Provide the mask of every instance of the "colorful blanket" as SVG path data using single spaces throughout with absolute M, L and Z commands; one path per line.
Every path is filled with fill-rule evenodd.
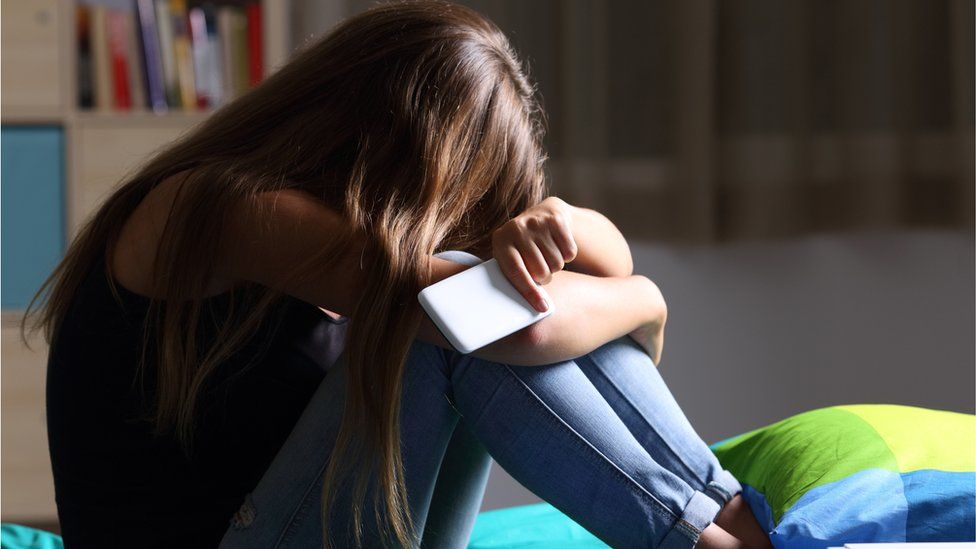
M 894 405 L 859 405 L 831 407 L 804 413 L 712 446 L 720 461 L 745 485 L 744 497 L 770 532 L 775 547 L 816 548 L 859 542 L 976 541 L 976 416 Z

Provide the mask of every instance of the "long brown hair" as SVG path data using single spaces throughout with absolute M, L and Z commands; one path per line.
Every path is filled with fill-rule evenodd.
M 152 300 L 143 347 L 156 349 L 139 364 L 154 360 L 157 388 L 151 416 L 158 433 L 171 432 L 187 449 L 191 446 L 197 398 L 213 370 L 246 342 L 282 294 L 255 284 L 233 294 L 235 303 L 209 346 L 197 335 L 201 322 L 201 298 L 214 270 L 213 259 L 228 208 L 265 192 L 291 188 L 309 192 L 346 217 L 352 229 L 370 236 L 363 262 L 368 279 L 355 311 L 345 350 L 349 376 L 342 424 L 325 476 L 322 513 L 327 543 L 337 486 L 352 486 L 352 530 L 358 545 L 369 485 L 375 485 L 372 507 L 386 544 L 418 545 L 408 508 L 399 438 L 399 406 L 403 366 L 421 317 L 414 295 L 429 280 L 429 256 L 442 249 L 486 250 L 490 231 L 544 196 L 542 117 L 534 92 L 503 32 L 475 11 L 450 3 L 425 1 L 383 4 L 345 21 L 325 38 L 309 46 L 263 83 L 211 115 L 204 123 L 160 152 L 122 184 L 87 222 L 27 309 L 35 330 L 41 327 L 52 346 L 77 288 L 102 253 L 109 258 L 125 222 L 144 197 L 167 177 L 187 170 L 188 176 L 173 207 L 156 254 L 154 278 L 157 295 L 166 297 Z M 298 271 L 312 277 L 316 266 L 337 256 L 344 242 L 340 237 Z

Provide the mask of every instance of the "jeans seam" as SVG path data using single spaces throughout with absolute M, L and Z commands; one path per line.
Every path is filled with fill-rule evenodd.
M 463 415 L 460 411 L 456 406 L 455 402 L 452 400 L 451 396 L 446 393 L 443 393 L 443 395 L 447 401 L 449 405 L 459 417 L 463 417 Z
M 486 406 L 481 410 L 479 412 L 477 416 L 473 421 L 472 424 L 478 424 L 484 416 L 488 409 L 487 403 L 490 403 L 500 391 L 502 388 L 503 383 L 499 383 L 494 389 L 489 397 L 485 400 Z M 511 374 L 517 378 L 514 373 Z
M 295 509 L 289 516 L 285 523 L 285 527 L 277 538 L 273 547 L 280 547 L 287 539 L 289 533 L 297 522 L 299 516 L 306 504 L 307 499 L 313 487 L 317 486 L 319 478 L 321 478 L 327 466 L 327 460 L 319 469 L 314 481 L 306 488 Z
M 542 407 L 557 420 L 557 424 L 570 434 L 572 439 L 581 444 L 583 448 L 588 450 L 599 458 L 598 461 L 625 483 L 637 488 L 637 493 L 651 503 L 653 508 L 659 515 L 672 520 L 678 520 L 682 518 L 669 508 L 617 465 L 579 433 L 569 425 L 536 394 L 508 365 L 502 364 L 517 381 L 519 386 L 532 397 L 532 400 Z
M 620 388 L 610 377 L 606 376 L 600 368 L 596 366 L 595 360 L 589 355 L 584 355 L 580 360 L 588 360 L 594 365 L 594 369 L 617 393 L 621 398 L 641 419 L 662 441 L 666 441 L 659 431 L 651 422 L 647 420 L 634 403 Z M 691 476 L 704 488 L 708 486 L 709 481 L 700 477 L 692 466 L 691 467 L 685 459 L 669 445 L 667 445 L 671 453 L 684 467 Z

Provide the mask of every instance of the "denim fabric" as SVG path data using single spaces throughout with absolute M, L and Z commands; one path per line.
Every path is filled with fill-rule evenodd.
M 487 480 L 491 456 L 521 483 L 613 547 L 690 548 L 727 500 L 741 491 L 741 486 L 719 463 L 685 418 L 648 355 L 629 338 L 621 338 L 573 361 L 538 367 L 517 367 L 479 359 L 420 342 L 414 344 L 406 362 L 401 407 L 401 443 L 411 515 L 424 547 L 464 547 L 474 523 Z M 222 542 L 221 548 L 322 547 L 321 493 L 323 473 L 341 421 L 345 381 L 344 361 L 340 359 L 327 375 L 273 463 L 235 517 Z M 372 512 L 367 512 L 362 525 L 365 547 L 381 546 Z M 332 547 L 351 546 L 344 530 L 331 529 Z M 343 498 L 347 492 L 341 489 L 334 521 L 344 525 Z

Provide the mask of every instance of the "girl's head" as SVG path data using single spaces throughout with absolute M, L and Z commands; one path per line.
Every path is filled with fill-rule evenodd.
M 439 2 L 388 3 L 347 20 L 322 40 L 309 47 L 261 87 L 220 115 L 220 125 L 245 129 L 252 137 L 246 142 L 253 169 L 274 167 L 289 184 L 313 189 L 315 193 L 345 212 L 355 224 L 393 228 L 402 223 L 423 231 L 426 243 L 438 248 L 466 248 L 484 246 L 489 230 L 543 197 L 542 119 L 534 92 L 504 34 L 488 20 L 468 8 Z
M 485 18 L 467 8 L 439 1 L 387 3 L 350 19 L 306 49 L 259 86 L 224 107 L 133 174 L 94 214 L 35 298 L 43 305 L 34 312 L 52 344 L 74 295 L 88 271 L 104 253 L 111 254 L 125 221 L 146 195 L 171 174 L 188 173 L 168 221 L 154 263 L 155 290 L 146 327 L 142 372 L 156 376 L 155 402 L 148 414 L 159 431 L 173 433 L 190 452 L 197 401 L 213 370 L 246 342 L 283 296 L 264 286 L 246 285 L 231 295 L 236 303 L 212 340 L 197 339 L 203 293 L 209 280 L 225 212 L 239 201 L 254 201 L 259 193 L 289 188 L 305 190 L 343 214 L 353 230 L 371 237 L 363 256 L 366 290 L 354 312 L 345 352 L 348 380 L 343 423 L 326 475 L 322 508 L 327 532 L 336 532 L 329 513 L 339 486 L 352 491 L 354 525 L 361 524 L 370 483 L 375 496 L 370 505 L 392 544 L 416 545 L 416 535 L 409 519 L 399 447 L 399 403 L 403 365 L 421 317 L 414 296 L 428 279 L 430 254 L 443 249 L 463 249 L 486 255 L 492 230 L 544 197 L 541 114 L 533 90 L 503 33 Z M 344 240 L 338 236 L 296 273 L 316 277 L 316 266 L 338 254 Z

